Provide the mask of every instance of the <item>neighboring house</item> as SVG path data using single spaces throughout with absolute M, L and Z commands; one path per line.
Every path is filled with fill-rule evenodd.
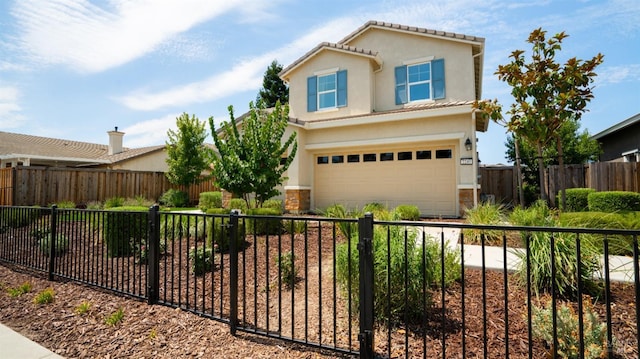
M 374 201 L 392 207 L 402 204 L 418 205 L 423 216 L 457 217 L 478 201 L 476 131 L 487 131 L 488 121 L 473 110 L 472 103 L 481 98 L 484 38 L 387 23 L 370 21 L 337 43 L 322 43 L 285 68 L 279 75 L 290 87 L 290 125 L 287 131 L 297 131 L 298 153 L 287 172 L 288 180 L 284 185 L 285 209 L 292 212 L 314 211 L 338 203 L 353 209 Z
M 592 136 L 592 138 L 598 141 L 601 145 L 603 152 L 599 157 L 599 161 L 603 162 L 607 161 L 622 162 L 640 162 L 640 113 L 639 113 L 619 123 Z
M 119 132 L 116 127 L 114 131 L 108 131 L 109 141 L 108 145 L 90 143 L 12 133 L 0 131 L 0 168 L 13 167 L 20 165 L 29 166 L 72 167 L 122 169 L 140 171 L 166 172 L 168 168 L 166 161 L 165 145 L 137 148 L 129 148 L 123 147 L 123 132 Z

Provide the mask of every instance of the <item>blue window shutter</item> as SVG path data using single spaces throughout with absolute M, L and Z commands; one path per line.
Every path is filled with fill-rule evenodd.
M 315 112 L 317 109 L 317 78 L 316 76 L 312 76 L 307 78 L 307 98 L 308 96 L 307 111 L 310 112 Z
M 432 61 L 432 74 L 433 96 L 434 99 L 441 99 L 445 98 L 445 82 L 444 59 L 438 59 Z
M 337 107 L 345 107 L 347 104 L 347 70 L 337 71 Z
M 406 66 L 399 66 L 395 68 L 395 101 L 396 105 L 407 103 L 407 96 L 408 98 L 407 89 L 407 70 Z

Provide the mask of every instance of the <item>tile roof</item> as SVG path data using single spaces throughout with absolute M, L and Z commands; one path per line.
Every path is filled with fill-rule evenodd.
M 424 28 L 403 25 L 392 23 L 371 20 L 366 23 L 338 42 L 340 44 L 346 44 L 353 39 L 369 28 L 376 27 L 415 33 L 436 36 L 444 37 L 452 39 L 462 40 L 474 42 L 480 42 L 484 43 L 485 39 L 481 37 L 473 36 L 450 32 L 440 31 Z
M 165 145 L 136 148 L 123 148 L 123 152 L 112 155 L 108 155 L 108 145 L 107 145 L 37 136 L 0 131 L 0 157 L 17 157 L 15 156 L 55 159 L 62 161 L 66 159 L 73 162 L 84 161 L 91 163 L 115 163 L 162 149 Z
M 300 65 L 317 53 L 323 50 L 328 50 L 341 51 L 351 53 L 355 55 L 360 55 L 364 56 L 369 57 L 376 62 L 378 66 L 382 66 L 382 60 L 378 56 L 378 52 L 366 49 L 350 46 L 343 44 L 338 43 L 322 42 L 301 57 L 285 68 L 281 71 L 279 75 L 282 76 Z

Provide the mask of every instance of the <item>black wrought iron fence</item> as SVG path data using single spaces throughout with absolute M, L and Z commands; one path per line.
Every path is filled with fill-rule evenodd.
M 378 357 L 469 358 L 607 357 L 612 358 L 637 358 L 640 351 L 640 290 L 637 231 L 497 226 L 476 226 L 454 223 L 376 221 L 370 214 L 356 220 L 314 217 L 227 215 L 161 212 L 155 206 L 146 212 L 19 207 L 0 207 L 0 262 L 33 270 L 51 278 L 64 278 L 161 304 L 189 311 L 229 324 L 231 332 L 242 331 L 368 358 Z

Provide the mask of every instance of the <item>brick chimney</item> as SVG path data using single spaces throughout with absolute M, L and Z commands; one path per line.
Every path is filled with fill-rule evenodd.
M 114 131 L 108 131 L 109 138 L 108 155 L 112 155 L 120 153 L 123 151 L 123 140 L 124 132 L 119 132 L 117 125 Z

